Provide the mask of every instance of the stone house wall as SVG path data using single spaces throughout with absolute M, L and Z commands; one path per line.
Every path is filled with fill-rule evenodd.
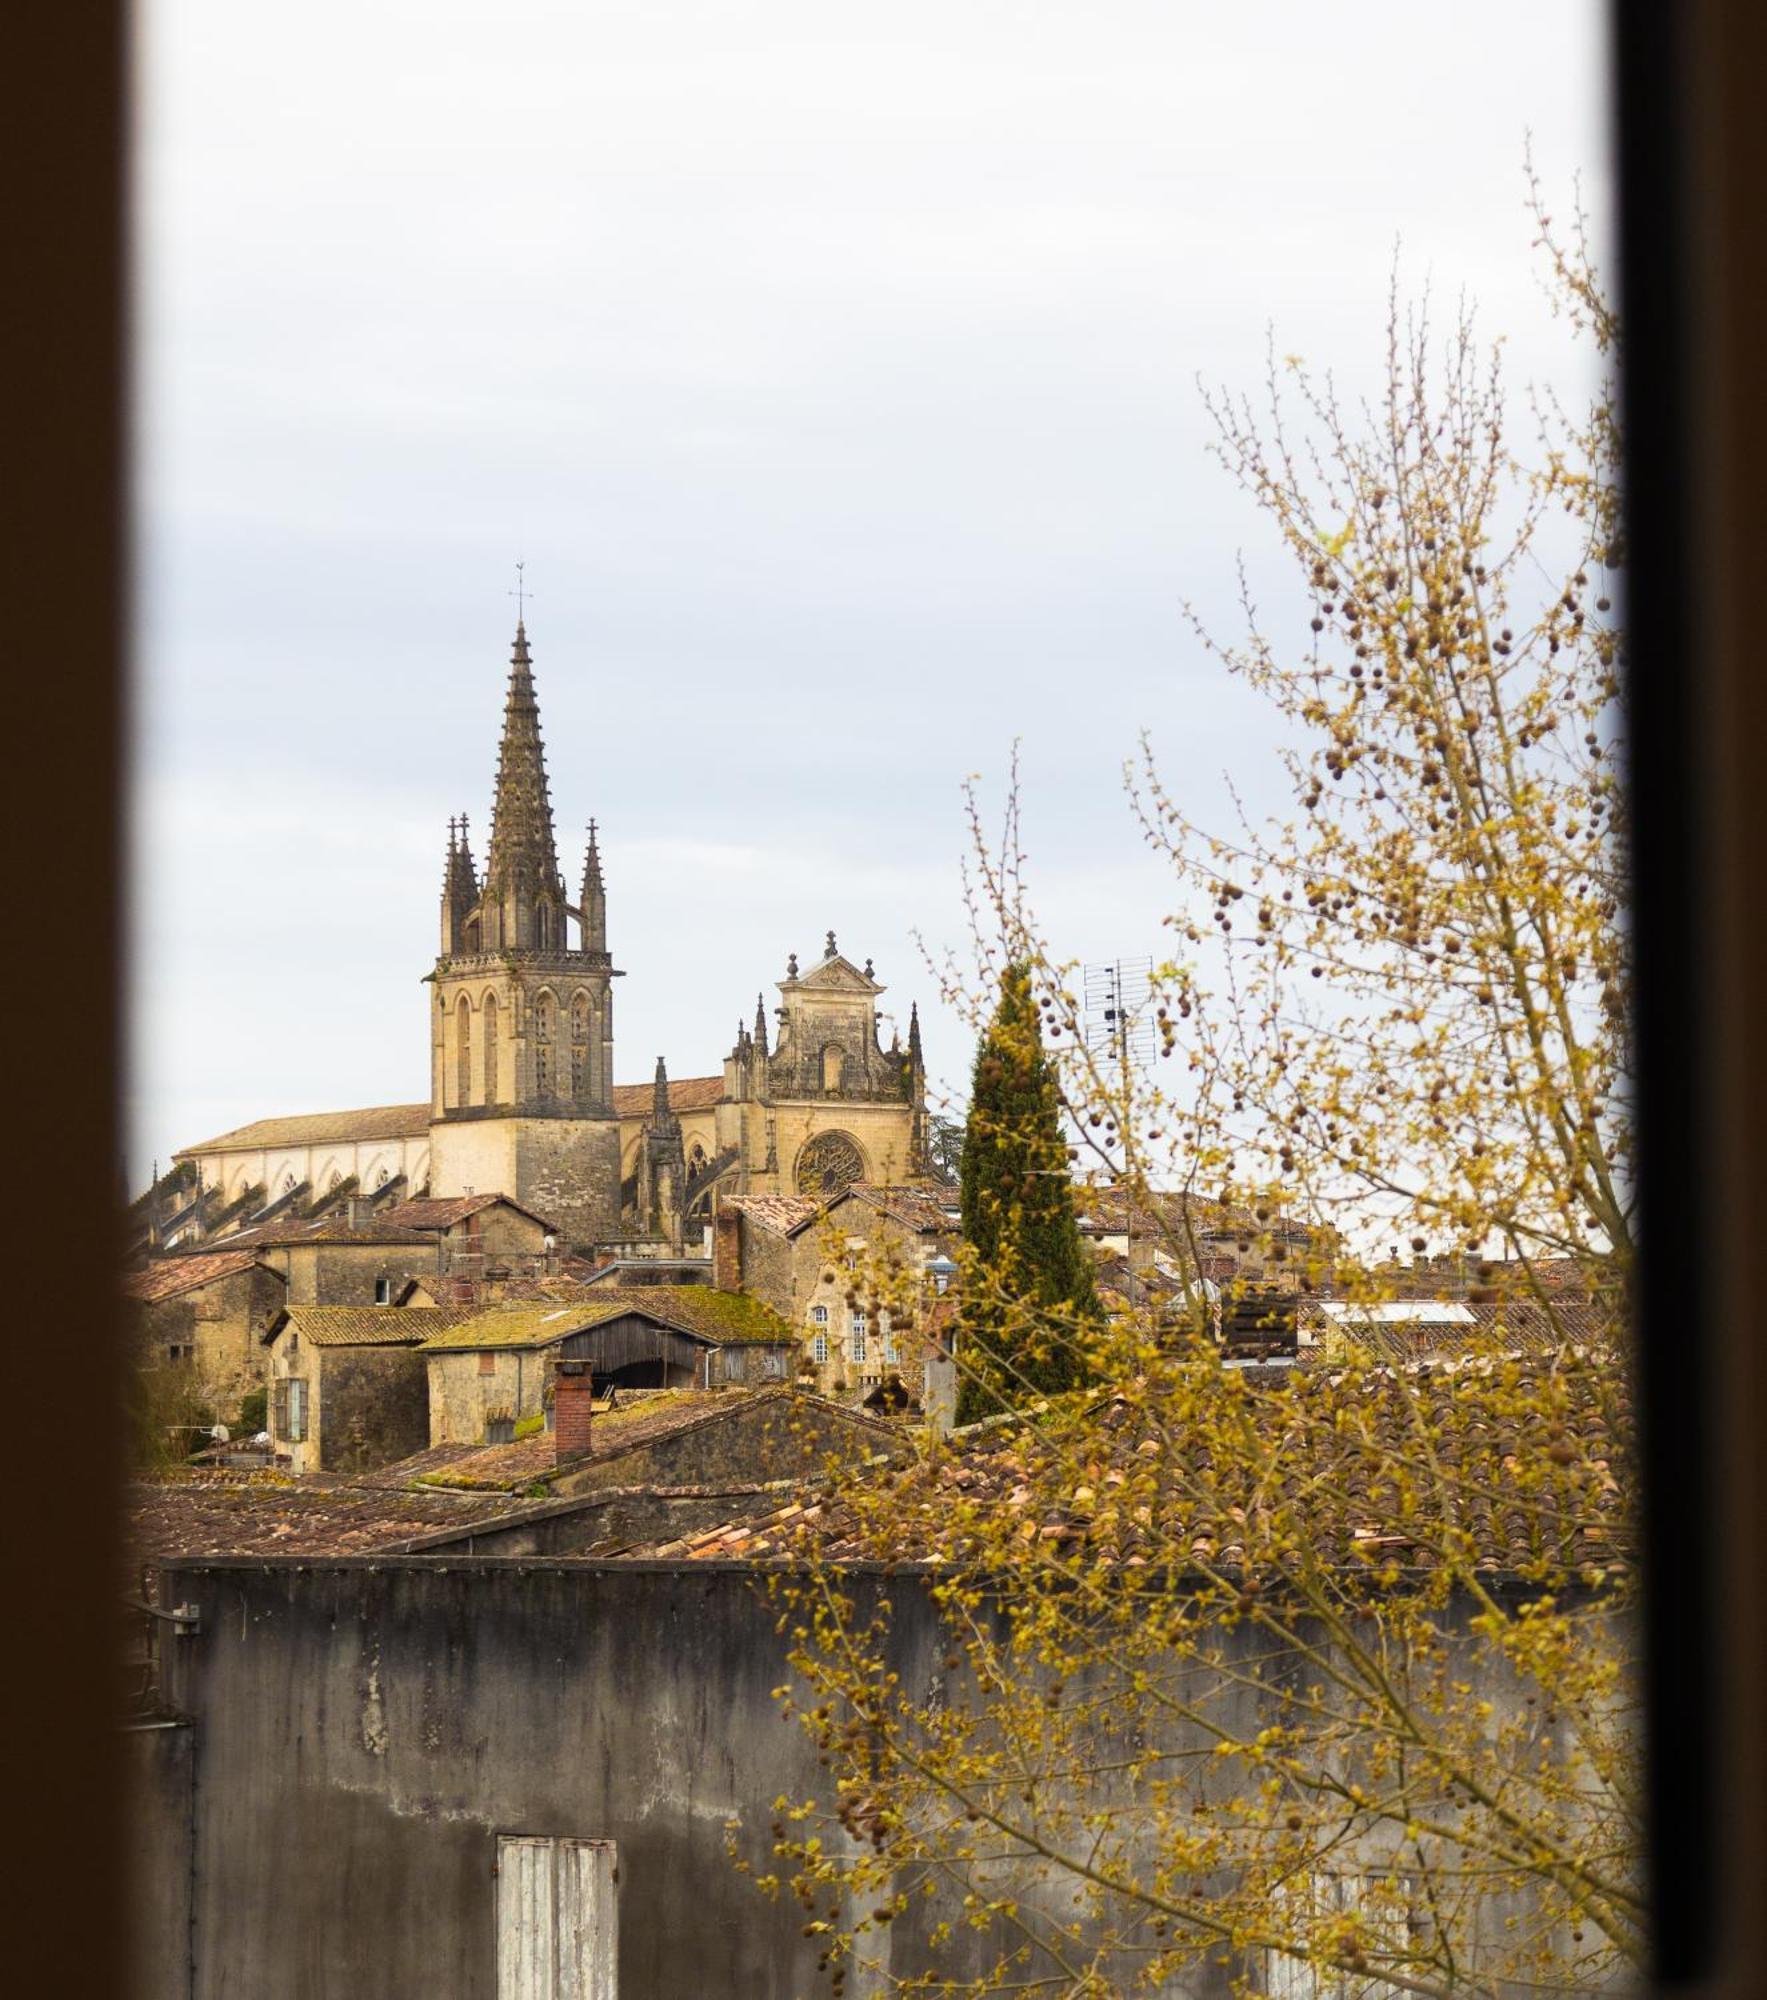
M 558 1355 L 555 1347 L 481 1350 L 427 1354 L 424 1358 L 427 1368 L 428 1444 L 484 1442 L 487 1419 L 495 1412 L 509 1413 L 518 1421 L 544 1413 L 544 1392 Z
M 339 1347 L 316 1350 L 319 1366 L 315 1409 L 322 1413 L 324 1443 L 318 1470 L 334 1473 L 363 1472 L 387 1465 L 424 1449 L 429 1443 L 428 1370 L 421 1350 L 407 1346 Z
M 288 1286 L 275 1270 L 257 1264 L 161 1301 L 131 1305 L 144 1364 L 189 1366 L 200 1396 L 214 1407 L 222 1421 L 233 1421 L 243 1395 L 267 1379 L 261 1334 L 285 1299 Z

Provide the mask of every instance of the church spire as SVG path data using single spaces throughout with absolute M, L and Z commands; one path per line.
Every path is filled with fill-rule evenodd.
M 917 1003 L 911 1003 L 911 1009 L 908 1046 L 911 1063 L 917 1070 L 924 1068 L 920 1026 L 918 1018 Z
M 588 827 L 588 843 L 584 866 L 581 906 L 584 950 L 606 951 L 606 908 L 605 889 L 599 852 L 596 822 L 592 818 Z
M 760 1055 L 764 1056 L 768 1055 L 768 1034 L 764 1001 L 764 995 L 758 993 L 754 1032 L 754 1044 Z
M 533 914 L 536 898 L 562 899 L 539 715 L 524 621 L 518 618 L 507 691 L 485 886 L 498 897 L 504 908 L 503 945 L 527 946 L 536 931 Z

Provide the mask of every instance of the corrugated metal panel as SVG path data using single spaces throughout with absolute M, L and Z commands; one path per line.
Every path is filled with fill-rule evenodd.
M 497 2000 L 556 2000 L 556 1915 L 554 1842 L 546 1838 L 501 1835 L 498 1840 L 497 1912 L 498 1957 Z
M 557 1845 L 557 2000 L 616 2000 L 618 1949 L 614 1843 L 609 1841 L 561 1839 Z

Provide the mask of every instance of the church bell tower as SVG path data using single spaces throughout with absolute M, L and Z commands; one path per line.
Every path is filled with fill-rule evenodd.
M 580 900 L 571 904 L 559 868 L 536 694 L 524 621 L 518 619 L 507 687 L 491 832 L 482 880 L 477 871 L 465 817 L 450 821 L 441 908 L 440 953 L 432 974 L 432 1193 L 505 1193 L 556 1224 L 567 1244 L 585 1246 L 617 1238 L 620 1224 L 620 1145 L 613 1100 L 612 960 L 607 948 L 605 891 L 595 825 L 590 823 Z

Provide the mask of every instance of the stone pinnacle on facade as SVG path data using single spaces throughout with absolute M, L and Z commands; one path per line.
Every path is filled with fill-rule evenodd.
M 668 1132 L 679 1124 L 670 1107 L 668 1079 L 664 1057 L 658 1056 L 653 1086 L 653 1104 L 649 1129 L 661 1133 Z
M 768 1053 L 768 1033 L 764 999 L 764 995 L 758 993 L 753 1037 L 755 1046 L 760 1054 L 764 1056 Z
M 588 826 L 588 842 L 584 865 L 581 905 L 584 949 L 603 952 L 606 948 L 606 895 L 598 844 L 597 823 L 592 819 Z

